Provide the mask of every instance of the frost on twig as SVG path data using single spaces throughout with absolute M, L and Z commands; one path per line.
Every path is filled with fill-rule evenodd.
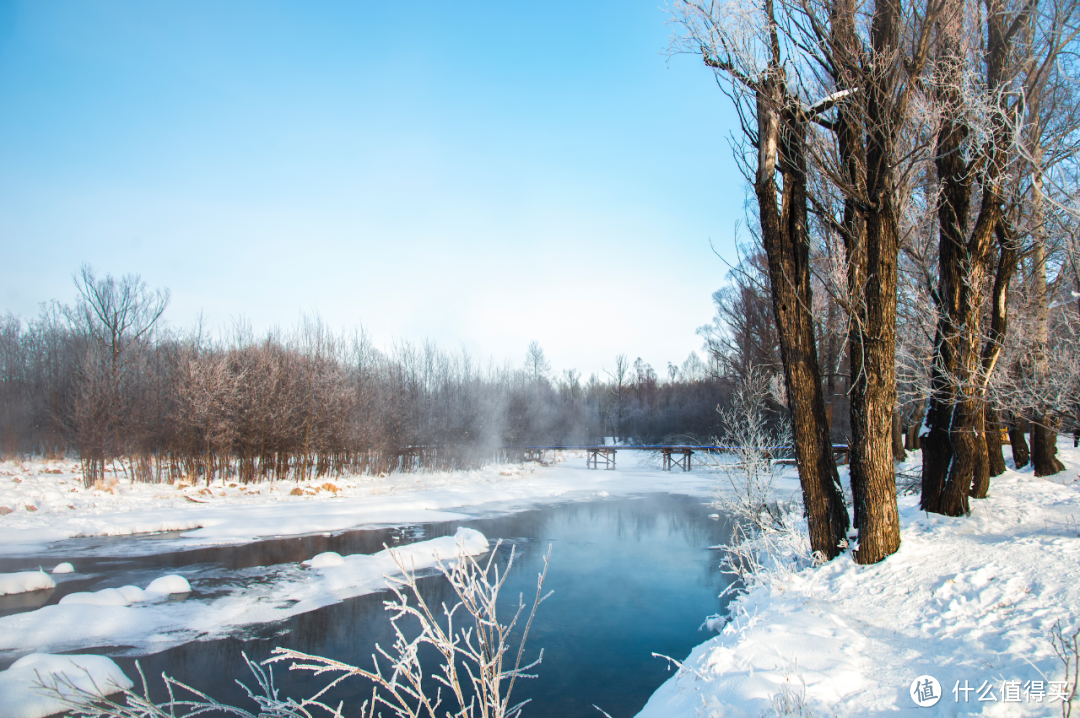
M 1080 628 L 1068 633 L 1059 621 L 1052 630 L 1051 643 L 1055 653 L 1064 665 L 1065 670 L 1064 681 L 1064 693 L 1062 697 L 1061 712 L 1063 718 L 1071 718 L 1073 705 L 1078 691 L 1077 683 L 1080 678 Z
M 549 546 L 529 610 L 521 594 L 509 621 L 500 620 L 496 605 L 514 560 L 514 549 L 502 570 L 496 561 L 500 541 L 484 560 L 469 555 L 461 545 L 454 562 L 439 562 L 439 570 L 457 594 L 456 604 L 430 607 L 421 594 L 416 573 L 397 552 L 390 551 L 402 576 L 388 578 L 393 597 L 384 604 L 389 614 L 395 640 L 388 649 L 377 645 L 371 670 L 285 648 L 275 648 L 273 656 L 260 664 L 243 656 L 255 680 L 254 688 L 237 681 L 259 708 L 255 713 L 222 702 L 163 674 L 169 700 L 159 703 L 152 700 L 140 666 L 142 693 L 129 688 L 116 700 L 73 686 L 70 681 L 41 685 L 41 689 L 63 700 L 73 715 L 95 718 L 187 718 L 208 713 L 254 718 L 341 718 L 345 714 L 372 718 L 387 713 L 400 718 L 517 718 L 527 701 L 511 702 L 516 679 L 536 677 L 531 671 L 542 661 L 543 651 L 532 661 L 525 660 L 525 644 L 539 606 L 551 593 L 542 593 L 551 551 Z M 299 699 L 280 695 L 271 670 L 276 663 L 286 663 L 289 671 L 306 671 L 329 679 L 315 694 Z M 372 684 L 371 696 L 358 707 L 328 703 L 331 690 L 346 679 L 360 676 Z M 432 668 L 421 662 L 421 647 L 434 647 L 442 661 Z M 523 618 L 520 640 L 511 635 Z M 414 636 L 406 624 L 412 624 L 412 619 L 420 625 Z
M 814 561 L 805 532 L 797 531 L 795 527 L 802 512 L 800 502 L 778 502 L 774 489 L 777 452 L 790 451 L 793 441 L 791 429 L 784 410 L 774 417 L 770 404 L 783 405 L 782 384 L 760 368 L 751 365 L 734 386 L 730 406 L 726 409 L 717 408 L 725 427 L 723 445 L 728 448 L 714 460 L 723 478 L 718 483 L 711 506 L 733 519 L 734 528 L 724 561 L 728 571 L 738 577 L 744 586 L 763 578 L 767 572 L 784 574 Z

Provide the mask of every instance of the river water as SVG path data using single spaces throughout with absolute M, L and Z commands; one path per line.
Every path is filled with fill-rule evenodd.
M 164 551 L 168 537 L 96 539 L 64 542 L 46 555 L 0 560 L 0 573 L 54 564 L 70 556 L 78 557 L 80 580 L 61 583 L 51 595 L 0 601 L 0 616 L 54 603 L 67 592 L 130 584 L 143 585 L 166 572 L 186 575 L 195 590 L 188 600 L 209 600 L 236 581 L 270 580 L 276 568 L 327 551 L 373 553 L 383 547 L 454 534 L 459 525 L 477 529 L 493 541 L 503 539 L 497 559 L 504 566 L 513 550 L 513 566 L 503 591 L 507 613 L 516 605 L 519 593 L 531 601 L 545 552 L 551 547 L 551 563 L 544 589 L 554 593 L 540 608 L 528 642 L 527 659 L 544 649 L 537 679 L 517 683 L 514 698 L 531 700 L 523 715 L 562 718 L 601 716 L 594 704 L 616 718 L 634 715 L 670 674 L 667 662 L 653 652 L 681 659 L 710 635 L 699 628 L 707 616 L 725 610 L 720 595 L 732 580 L 720 570 L 721 553 L 707 548 L 729 541 L 730 523 L 708 517 L 713 512 L 698 499 L 670 494 L 652 494 L 639 497 L 556 504 L 505 515 L 485 514 L 458 521 L 320 535 L 186 551 Z M 254 710 L 236 679 L 254 685 L 242 659 L 263 660 L 279 645 L 369 668 L 376 643 L 388 648 L 394 641 L 383 603 L 388 593 L 364 595 L 221 640 L 196 641 L 152 655 L 133 657 L 116 645 L 87 651 L 111 655 L 132 678 L 137 659 L 158 698 L 162 698 L 160 675 L 165 673 L 220 700 Z M 276 682 L 284 695 L 309 695 L 324 681 L 278 669 Z M 453 603 L 454 595 L 440 576 L 420 580 L 427 604 Z M 333 700 L 356 706 L 371 692 L 360 679 L 350 679 L 335 691 Z

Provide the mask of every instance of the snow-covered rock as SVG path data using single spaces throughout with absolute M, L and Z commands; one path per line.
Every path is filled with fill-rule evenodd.
M 4 574 L 0 574 L 0 595 L 7 595 L 55 588 L 56 583 L 49 575 L 40 570 Z
M 182 576 L 174 574 L 160 577 L 151 582 L 146 589 L 146 594 L 152 594 L 163 595 L 187 593 L 191 591 L 191 587 L 188 581 Z
M 75 592 L 62 597 L 59 602 L 60 605 L 82 604 L 98 606 L 128 606 L 131 602 L 122 590 L 115 588 L 107 588 L 94 592 Z
M 330 551 L 319 554 L 308 560 L 302 562 L 303 566 L 311 568 L 321 568 L 340 565 L 344 563 L 344 558 L 337 552 Z
M 56 574 L 64 574 L 73 573 L 74 569 L 73 565 L 69 562 L 64 562 L 59 564 L 52 569 L 51 573 Z
M 171 594 L 186 593 L 191 591 L 190 583 L 183 577 L 178 575 L 168 575 L 156 579 L 144 590 L 136 586 L 129 585 L 118 588 L 108 588 L 93 592 L 77 592 L 66 595 L 59 601 L 59 605 L 82 604 L 100 606 L 126 606 L 136 603 L 156 600 Z

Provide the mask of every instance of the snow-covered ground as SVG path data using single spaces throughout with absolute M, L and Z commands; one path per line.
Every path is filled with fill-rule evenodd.
M 1080 452 L 1063 439 L 1058 446 L 1067 470 L 1049 479 L 1035 478 L 1030 467 L 992 479 L 989 498 L 975 501 L 969 518 L 948 518 L 919 511 L 917 495 L 901 496 L 902 548 L 876 566 L 858 566 L 846 555 L 824 565 L 795 572 L 779 571 L 760 576 L 757 584 L 730 605 L 729 621 L 720 634 L 697 647 L 683 664 L 683 668 L 655 693 L 640 718 L 756 716 L 980 715 L 991 716 L 1061 716 L 1064 666 L 1052 650 L 1051 635 L 1058 621 L 1068 633 L 1080 629 Z M 903 471 L 918 472 L 915 461 L 900 467 Z M 795 541 L 806 541 L 804 528 Z
M 183 531 L 183 535 L 174 542 L 176 548 L 252 541 L 257 538 L 331 532 L 360 526 L 395 525 L 461 518 L 454 510 L 486 504 L 527 507 L 543 501 L 584 499 L 601 495 L 625 495 L 651 491 L 671 491 L 693 495 L 709 496 L 714 477 L 702 472 L 660 472 L 637 452 L 622 451 L 618 456 L 620 470 L 586 470 L 581 456 L 548 468 L 532 464 L 491 465 L 481 470 L 411 474 L 255 484 L 249 487 L 219 480 L 210 487 L 166 484 L 131 484 L 121 479 L 109 489 L 83 489 L 76 461 L 0 461 L 0 545 L 8 556 L 40 551 L 45 545 L 68 538 L 88 536 L 116 536 L 154 532 Z
M 1030 468 L 993 479 L 990 498 L 975 502 L 972 517 L 952 519 L 920 513 L 917 495 L 901 496 L 902 548 L 881 564 L 861 568 L 844 556 L 821 567 L 762 575 L 750 591 L 731 604 L 730 620 L 721 633 L 696 648 L 678 673 L 658 690 L 641 715 L 645 717 L 799 715 L 1060 715 L 1061 664 L 1051 649 L 1050 635 L 1057 622 L 1075 631 L 1080 607 L 1080 453 L 1062 440 L 1060 454 L 1068 469 L 1050 480 L 1033 478 Z M 172 531 L 162 544 L 176 549 L 376 525 L 398 525 L 455 518 L 486 504 L 503 511 L 551 502 L 662 491 L 709 497 L 719 477 L 703 470 L 662 472 L 633 452 L 620 452 L 618 471 L 587 471 L 581 456 L 550 467 L 503 465 L 476 471 L 321 480 L 305 484 L 193 487 L 118 484 L 111 490 L 83 490 L 73 462 L 0 462 L 0 519 L 0 550 L 7 556 L 26 554 L 67 538 Z M 0 653 L 65 652 L 94 645 L 126 645 L 153 651 L 202 635 L 221 635 L 239 626 L 275 620 L 381 587 L 388 558 L 376 556 L 320 557 L 311 567 L 283 566 L 268 584 L 209 602 L 151 600 L 118 607 L 67 603 L 0 618 Z M 918 708 L 909 692 L 914 681 L 924 675 L 936 678 L 941 698 L 932 708 Z M 799 494 L 797 479 L 791 469 L 775 483 L 780 498 Z M 421 564 L 446 550 L 430 541 L 411 545 Z M 0 701 L 0 718 L 14 715 Z M 901 470 L 918 471 L 911 461 Z

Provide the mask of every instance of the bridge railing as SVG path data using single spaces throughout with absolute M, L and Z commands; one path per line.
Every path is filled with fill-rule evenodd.
M 598 469 L 601 463 L 609 470 L 614 470 L 617 451 L 648 451 L 661 453 L 663 470 L 670 470 L 676 465 L 688 472 L 692 465 L 691 457 L 696 453 L 733 453 L 749 449 L 760 451 L 771 460 L 792 461 L 795 454 L 795 448 L 790 446 L 741 447 L 732 445 L 695 445 L 673 444 L 669 445 L 536 445 L 521 447 L 503 447 L 508 451 L 521 451 L 523 460 L 543 462 L 546 451 L 586 451 L 587 468 Z M 846 464 L 849 457 L 849 446 L 835 443 L 832 448 L 834 457 L 838 464 Z

